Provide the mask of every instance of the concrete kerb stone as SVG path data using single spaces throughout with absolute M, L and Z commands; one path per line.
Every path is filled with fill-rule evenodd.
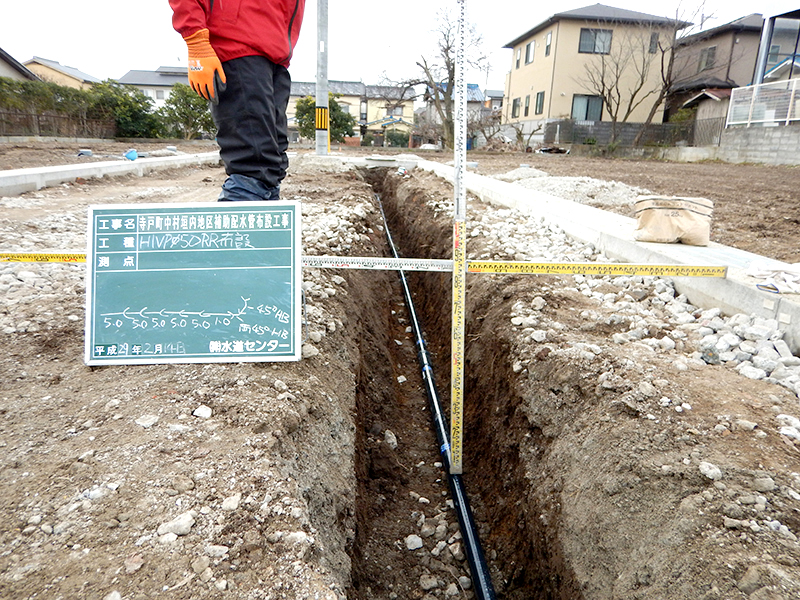
M 164 157 L 142 158 L 132 161 L 122 160 L 22 169 L 0 171 L 0 195 L 11 196 L 69 182 L 73 182 L 78 178 L 88 179 L 133 174 L 141 176 L 154 170 L 194 165 L 219 164 L 220 159 L 218 151 L 209 153 L 189 154 Z

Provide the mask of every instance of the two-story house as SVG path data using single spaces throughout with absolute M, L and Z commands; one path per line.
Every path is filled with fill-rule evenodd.
M 661 86 L 661 59 L 664 51 L 669 52 L 677 29 L 684 25 L 672 19 L 597 4 L 586 7 L 555 14 L 511 41 L 505 47 L 513 50 L 511 69 L 507 76 L 504 103 L 504 122 L 514 124 L 528 132 L 533 131 L 552 120 L 569 119 L 580 121 L 606 121 L 611 119 L 599 89 L 613 85 L 621 90 L 639 89 L 639 97 Z M 652 103 L 642 102 L 625 115 L 625 121 L 642 122 L 647 118 Z M 616 71 L 616 81 L 598 82 L 600 73 Z M 660 114 L 655 120 L 661 122 Z
M 668 98 L 666 112 L 668 118 L 681 108 L 698 105 L 698 119 L 719 118 L 726 116 L 730 89 L 751 84 L 753 78 L 763 21 L 762 14 L 751 14 L 720 26 L 679 38 L 676 42 L 673 66 L 674 73 L 672 89 Z
M 100 79 L 87 74 L 73 67 L 61 65 L 59 62 L 39 57 L 35 57 L 25 62 L 24 66 L 37 75 L 40 79 L 60 85 L 77 89 L 87 89 L 96 83 L 100 83 Z

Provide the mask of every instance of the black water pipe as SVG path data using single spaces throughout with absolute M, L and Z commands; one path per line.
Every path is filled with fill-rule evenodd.
M 400 276 L 416 342 L 423 380 L 429 402 L 438 444 L 453 501 L 458 518 L 466 555 L 471 572 L 474 591 L 478 600 L 495 600 L 496 596 L 468 500 L 462 476 L 450 473 L 450 448 L 448 431 L 440 404 L 429 355 L 416 314 L 410 290 L 403 270 L 399 270 Z M 390 248 L 394 258 L 399 257 L 389 230 L 380 196 L 376 195 Z

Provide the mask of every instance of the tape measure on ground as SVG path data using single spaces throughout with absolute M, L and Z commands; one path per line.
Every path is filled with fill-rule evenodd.
M 570 263 L 482 261 L 466 261 L 466 271 L 473 273 L 518 274 L 563 274 L 610 275 L 680 277 L 726 277 L 728 267 L 718 266 L 659 265 L 645 264 L 611 263 Z M 425 259 L 369 257 L 302 256 L 303 268 L 334 268 L 447 272 L 453 271 L 453 259 Z M 0 252 L 0 262 L 79 263 L 86 262 L 86 254 L 77 252 L 46 253 Z
M 60 263 L 86 263 L 86 253 L 0 253 L 0 262 L 37 262 Z
M 319 256 L 302 256 L 303 267 L 314 268 L 339 268 L 362 269 L 395 270 L 424 271 L 452 271 L 454 261 L 445 259 L 418 259 L 371 257 L 341 257 Z
M 468 261 L 468 271 L 478 273 L 561 274 L 571 274 L 632 276 L 697 277 L 726 277 L 728 267 L 722 266 L 653 265 L 649 264 L 602 263 L 547 263 L 482 261 Z

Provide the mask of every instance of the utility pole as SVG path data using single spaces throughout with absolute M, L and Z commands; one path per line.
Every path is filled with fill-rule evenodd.
M 328 46 L 328 0 L 317 0 L 317 26 L 318 48 L 317 63 L 316 96 L 315 126 L 316 132 L 316 155 L 325 155 L 329 154 L 329 109 L 327 44 Z

